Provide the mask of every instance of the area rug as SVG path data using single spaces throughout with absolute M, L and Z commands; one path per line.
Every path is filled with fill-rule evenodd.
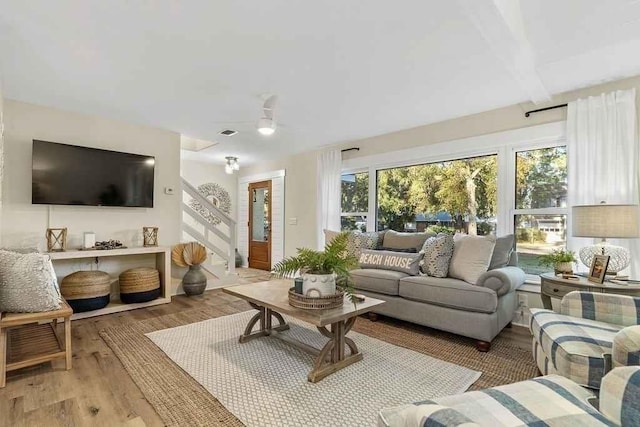
M 240 426 L 244 425 L 201 385 L 166 356 L 145 334 L 152 332 L 246 311 L 250 307 L 246 302 L 218 291 L 209 291 L 206 300 L 191 309 L 187 304 L 177 313 L 163 315 L 105 329 L 100 332 L 100 336 L 114 352 L 127 372 L 167 426 Z M 378 322 L 372 322 L 364 318 L 358 318 L 353 330 L 369 336 L 474 370 L 483 372 L 481 377 L 469 389 L 474 390 L 525 380 L 539 375 L 529 347 L 530 336 L 524 333 L 515 334 L 519 342 L 514 342 L 513 334 L 502 334 L 495 338 L 489 353 L 481 353 L 475 350 L 474 340 L 393 319 L 383 317 Z M 365 394 L 373 394 L 376 390 L 361 390 Z M 179 300 L 187 297 L 173 297 Z
M 313 356 L 275 337 L 263 337 L 240 345 L 237 338 L 256 311 L 242 313 L 150 333 L 146 335 L 179 366 L 196 380 L 247 426 L 376 426 L 377 412 L 382 408 L 462 392 L 480 377 L 481 373 L 354 332 L 349 335 L 357 344 L 364 356 L 364 360 L 339 371 L 314 384 L 308 382 L 306 377 L 314 362 Z M 291 328 L 282 334 L 319 349 L 328 341 L 312 325 L 284 316 Z

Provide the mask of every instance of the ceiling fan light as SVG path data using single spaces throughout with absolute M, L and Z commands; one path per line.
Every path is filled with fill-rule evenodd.
M 275 132 L 276 128 L 276 124 L 273 120 L 269 118 L 264 117 L 259 120 L 258 127 L 257 131 L 261 134 L 267 136 L 271 135 Z

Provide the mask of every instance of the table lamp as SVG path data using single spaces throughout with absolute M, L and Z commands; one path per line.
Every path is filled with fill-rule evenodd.
M 601 242 L 581 248 L 579 252 L 580 261 L 589 268 L 595 255 L 606 255 L 611 256 L 606 274 L 615 274 L 629 266 L 631 258 L 630 250 L 607 243 L 606 238 L 635 238 L 640 237 L 639 215 L 638 205 L 624 204 L 607 204 L 603 203 L 595 205 L 572 206 L 572 233 L 574 237 L 581 237 L 600 238 Z

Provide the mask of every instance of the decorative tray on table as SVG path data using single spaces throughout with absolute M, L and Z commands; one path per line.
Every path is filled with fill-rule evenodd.
M 289 302 L 290 305 L 297 308 L 308 309 L 329 309 L 341 307 L 344 302 L 344 292 L 337 290 L 335 295 L 323 296 L 318 296 L 304 295 L 296 293 L 294 287 L 291 287 L 288 292 Z M 308 291 L 309 294 L 316 292 L 319 294 L 319 292 L 313 289 Z

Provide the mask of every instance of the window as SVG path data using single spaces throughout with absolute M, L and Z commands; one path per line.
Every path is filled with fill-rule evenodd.
M 369 191 L 369 172 L 359 172 L 357 173 L 349 173 L 341 175 L 341 227 L 342 231 L 353 230 L 366 231 L 367 226 Z
M 519 265 L 527 274 L 539 274 L 551 269 L 539 266 L 537 260 L 538 255 L 548 253 L 555 249 L 566 248 L 567 232 L 566 228 L 568 211 L 567 206 L 567 159 L 566 146 L 558 146 L 515 152 L 515 207 L 513 217 L 516 240 L 516 248 L 519 258 Z
M 407 232 L 419 232 L 428 229 L 435 232 L 446 231 L 460 231 L 471 234 L 494 234 L 496 229 L 497 191 L 497 154 L 441 162 L 387 169 L 377 171 L 377 230 L 389 229 Z

